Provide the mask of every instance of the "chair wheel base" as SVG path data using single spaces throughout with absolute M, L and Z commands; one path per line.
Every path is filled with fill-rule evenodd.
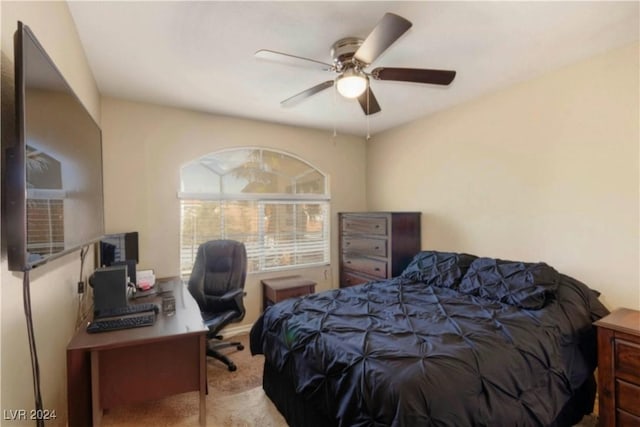
M 237 350 L 240 351 L 244 350 L 244 345 L 240 344 L 238 345 L 237 346 Z
M 232 363 L 228 365 L 228 370 L 231 372 L 233 372 L 237 370 L 237 368 L 235 364 Z

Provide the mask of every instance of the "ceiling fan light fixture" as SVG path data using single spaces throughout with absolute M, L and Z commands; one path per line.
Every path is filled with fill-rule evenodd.
M 354 37 L 345 37 L 335 42 L 331 48 L 332 64 L 294 55 L 263 49 L 256 52 L 256 57 L 264 59 L 278 59 L 282 62 L 295 62 L 335 73 L 337 76 L 307 89 L 281 101 L 281 105 L 286 107 L 291 106 L 320 92 L 335 86 L 333 93 L 339 92 L 341 96 L 350 99 L 357 99 L 366 117 L 380 112 L 381 108 L 370 86 L 370 77 L 376 80 L 431 84 L 448 86 L 456 76 L 456 72 L 452 70 L 390 67 L 378 67 L 371 71 L 365 71 L 383 53 L 411 28 L 411 22 L 400 16 L 387 12 L 365 39 Z
M 349 98 L 358 98 L 366 89 L 368 84 L 368 80 L 365 74 L 362 72 L 353 68 L 348 69 L 336 79 L 336 84 L 338 92 L 344 97 Z

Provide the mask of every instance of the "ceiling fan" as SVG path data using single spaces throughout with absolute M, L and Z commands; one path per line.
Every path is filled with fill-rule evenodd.
M 378 67 L 369 72 L 364 70 L 370 65 L 388 48 L 412 26 L 411 22 L 401 16 L 391 13 L 386 13 L 381 20 L 364 40 L 356 37 L 349 37 L 338 40 L 332 45 L 331 52 L 333 64 L 271 50 L 261 49 L 255 53 L 256 58 L 288 63 L 294 65 L 301 65 L 338 73 L 336 79 L 328 80 L 294 95 L 282 101 L 281 106 L 292 106 L 305 99 L 335 85 L 339 93 L 346 98 L 357 98 L 363 112 L 368 115 L 382 111 L 370 87 L 370 79 L 422 83 L 441 85 L 450 85 L 457 72 L 446 70 L 382 67 Z

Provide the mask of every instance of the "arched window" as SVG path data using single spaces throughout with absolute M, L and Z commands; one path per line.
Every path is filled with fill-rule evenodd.
M 329 199 L 327 176 L 303 160 L 286 153 L 260 148 L 240 148 L 211 153 L 186 164 L 181 169 L 181 188 L 179 194 L 181 209 L 181 274 L 190 275 L 198 246 L 205 241 L 216 239 L 231 239 L 244 242 L 247 249 L 249 272 L 274 270 L 295 266 L 329 264 Z

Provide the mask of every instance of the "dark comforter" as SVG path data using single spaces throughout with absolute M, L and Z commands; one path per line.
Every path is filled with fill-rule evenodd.
M 525 310 L 509 304 L 403 278 L 325 292 L 298 299 L 287 300 L 268 309 L 255 325 L 251 333 L 252 353 L 264 353 L 267 363 L 294 378 L 296 392 L 312 405 L 342 426 L 368 425 L 423 426 L 524 426 L 551 425 L 573 393 L 592 375 L 596 362 L 596 340 L 592 322 L 607 312 L 597 299 L 597 294 L 582 283 L 565 277 L 550 302 L 539 310 Z

